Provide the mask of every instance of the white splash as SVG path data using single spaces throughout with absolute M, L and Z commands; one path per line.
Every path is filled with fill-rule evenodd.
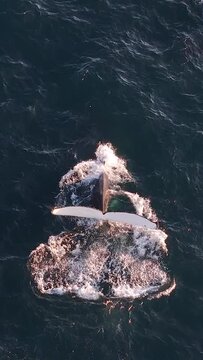
M 167 236 L 164 231 L 157 229 L 136 228 L 132 226 L 110 222 L 97 221 L 90 219 L 80 219 L 72 233 L 66 232 L 49 238 L 48 244 L 40 244 L 29 256 L 28 267 L 31 273 L 34 286 L 43 294 L 70 294 L 84 299 L 95 300 L 107 298 L 141 298 L 145 297 L 152 298 L 170 294 L 175 289 L 175 281 L 171 279 L 163 263 L 165 257 L 168 253 L 166 242 Z M 131 202 L 137 215 L 143 216 L 151 221 L 156 222 L 157 217 L 150 204 L 150 200 L 142 197 L 138 194 L 124 191 L 120 188 L 123 183 L 136 181 L 127 170 L 125 161 L 117 156 L 113 147 L 109 144 L 99 144 L 95 154 L 95 160 L 81 161 L 60 180 L 60 206 L 67 206 L 68 200 L 73 205 L 79 205 L 82 200 L 91 198 L 92 184 L 104 170 L 108 176 L 110 183 L 110 195 L 126 195 Z
M 98 178 L 103 171 L 108 175 L 109 180 L 112 185 L 129 181 L 134 181 L 133 177 L 128 171 L 126 167 L 126 162 L 115 154 L 115 150 L 110 143 L 105 144 L 100 144 L 97 149 L 95 153 L 97 159 L 93 160 L 83 161 L 79 163 L 71 170 L 61 178 L 59 185 L 60 189 L 64 189 L 64 186 L 71 185 L 83 180 L 88 184 L 93 180 Z
M 134 232 L 127 226 L 119 226 L 114 224 L 102 225 L 98 224 L 93 229 L 86 230 L 82 228 L 76 233 L 63 233 L 57 236 L 52 236 L 49 238 L 48 245 L 42 244 L 35 250 L 31 253 L 28 265 L 31 272 L 34 284 L 42 294 L 71 294 L 86 299 L 96 300 L 100 298 L 110 297 L 111 298 L 140 298 L 146 296 L 152 296 L 165 291 L 170 287 L 171 283 L 169 276 L 159 261 L 159 258 L 163 256 L 166 249 L 164 245 L 165 234 L 158 230 L 146 230 Z
M 139 229 L 134 229 L 134 245 L 136 248 L 139 257 L 142 258 L 150 257 L 151 258 L 158 259 L 161 254 L 163 254 L 167 255 L 168 251 L 166 243 L 167 235 L 166 233 L 159 229 L 155 230 L 150 229 L 146 229 L 143 231 Z
M 152 222 L 157 222 L 158 220 L 156 215 L 154 211 L 152 210 L 150 200 L 142 197 L 140 196 L 136 193 L 124 192 L 128 197 L 132 203 L 138 215 L 146 217 L 148 219 L 154 221 Z

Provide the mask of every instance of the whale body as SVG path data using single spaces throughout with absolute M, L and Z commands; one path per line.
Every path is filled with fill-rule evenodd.
M 107 175 L 104 171 L 99 177 L 99 178 L 93 190 L 92 199 L 92 201 L 91 201 L 94 208 L 100 210 L 104 215 L 107 211 L 107 210 L 109 199 L 109 180 Z
M 75 217 L 88 218 L 105 221 L 116 222 L 117 222 L 129 225 L 136 227 L 141 227 L 153 229 L 156 229 L 156 224 L 145 218 L 141 216 L 134 214 L 130 213 L 118 212 L 108 212 L 104 214 L 99 210 L 91 208 L 80 206 L 69 206 L 71 207 L 56 208 L 52 210 L 52 214 L 62 216 L 70 216 Z

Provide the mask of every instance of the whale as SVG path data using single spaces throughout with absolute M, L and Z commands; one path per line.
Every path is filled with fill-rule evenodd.
M 54 208 L 52 211 L 52 215 L 65 216 L 69 216 L 83 218 L 87 218 L 94 219 L 100 221 L 106 221 L 120 223 L 132 226 L 133 227 L 139 227 L 152 229 L 156 229 L 157 225 L 151 221 L 139 215 L 133 213 L 119 212 L 108 212 L 108 205 L 110 197 L 109 186 L 109 180 L 107 174 L 104 172 L 102 172 L 97 180 L 95 184 L 92 192 L 91 207 L 81 206 L 70 206 L 58 208 Z
M 109 200 L 109 180 L 107 174 L 104 172 L 102 172 L 99 177 L 98 180 L 95 185 L 92 193 L 92 197 L 91 201 L 93 208 L 100 210 L 104 215 L 107 211 Z

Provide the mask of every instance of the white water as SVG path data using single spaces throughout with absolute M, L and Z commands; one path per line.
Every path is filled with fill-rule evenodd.
M 112 186 L 121 183 L 129 181 L 134 181 L 133 177 L 128 171 L 126 167 L 126 162 L 122 159 L 115 155 L 115 151 L 111 144 L 105 144 L 103 145 L 99 145 L 95 153 L 97 159 L 93 160 L 83 161 L 79 163 L 71 170 L 61 178 L 59 185 L 61 189 L 68 185 L 74 184 L 79 181 L 85 181 L 86 184 L 91 183 L 91 181 L 99 177 L 104 170 L 107 175 Z
M 135 228 L 126 225 L 115 223 L 106 223 L 80 219 L 77 223 L 75 231 L 71 233 L 67 232 L 59 235 L 50 237 L 47 244 L 42 244 L 30 254 L 29 265 L 34 284 L 42 294 L 71 294 L 86 299 L 96 300 L 100 298 L 127 298 L 158 297 L 169 294 L 175 287 L 175 282 L 171 280 L 162 262 L 168 252 L 166 242 L 167 236 L 165 232 L 158 229 Z M 125 192 L 121 189 L 122 183 L 135 181 L 127 169 L 125 161 L 117 156 L 111 144 L 98 145 L 96 153 L 96 159 L 80 162 L 62 178 L 59 185 L 61 190 L 59 203 L 66 207 L 69 200 L 69 205 L 79 205 L 82 201 L 90 199 L 93 183 L 104 170 L 107 174 L 110 182 L 110 191 L 112 195 L 125 194 L 130 200 L 137 214 L 143 216 L 152 221 L 157 221 L 156 213 L 151 208 L 150 201 L 136 194 Z

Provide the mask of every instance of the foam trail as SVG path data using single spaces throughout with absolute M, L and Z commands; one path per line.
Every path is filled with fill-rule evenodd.
M 100 210 L 98 210 L 91 208 L 79 206 L 74 206 L 76 207 L 67 207 L 55 209 L 52 212 L 54 215 L 67 216 L 86 217 L 104 221 L 109 221 L 122 223 L 137 227 L 144 227 L 152 229 L 156 229 L 156 224 L 138 215 L 129 213 L 119 212 L 111 212 L 103 214 Z

